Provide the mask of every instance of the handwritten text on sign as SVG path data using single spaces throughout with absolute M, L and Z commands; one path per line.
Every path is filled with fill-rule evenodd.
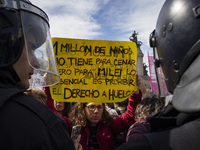
M 50 88 L 53 99 L 58 101 L 79 102 L 107 102 L 105 103 L 123 101 L 131 95 L 137 89 L 136 80 L 136 66 L 137 50 L 136 46 L 134 42 L 116 41 L 90 40 L 75 39 L 59 38 L 52 38 L 53 42 L 55 54 L 59 72 L 61 79 L 60 83 L 51 87 Z

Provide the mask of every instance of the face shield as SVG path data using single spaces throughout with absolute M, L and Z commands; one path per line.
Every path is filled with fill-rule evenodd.
M 20 6 L 20 12 L 22 25 L 22 29 L 24 37 L 24 45 L 26 49 L 28 59 L 30 66 L 34 69 L 34 73 L 30 81 L 30 85 L 31 87 L 46 86 L 50 86 L 56 84 L 60 81 L 60 79 L 57 67 L 55 60 L 54 52 L 51 38 L 49 30 L 48 19 L 46 15 L 43 11 L 31 4 L 25 3 L 21 1 L 18 1 L 18 6 Z
M 22 10 L 21 14 L 22 24 L 26 49 L 30 66 L 34 69 L 34 75 L 32 75 L 32 78 L 30 82 L 32 87 L 33 86 L 50 86 L 55 84 L 59 82 L 61 80 L 60 79 L 55 61 L 53 47 L 48 24 L 42 18 L 38 16 Z

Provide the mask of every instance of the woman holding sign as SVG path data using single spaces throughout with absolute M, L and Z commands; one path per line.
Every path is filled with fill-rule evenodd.
M 89 149 L 95 150 L 99 149 L 104 150 L 110 150 L 114 149 L 114 138 L 121 132 L 129 128 L 135 121 L 135 115 L 134 113 L 137 105 L 140 101 L 142 97 L 142 92 L 138 87 L 137 91 L 130 96 L 127 108 L 127 110 L 124 114 L 120 115 L 116 118 L 115 119 L 109 115 L 110 114 L 106 111 L 105 104 L 103 103 L 78 103 L 73 107 L 72 111 L 69 115 L 69 118 L 65 117 L 62 118 L 66 121 L 68 127 L 68 131 L 71 132 L 72 127 L 77 125 L 81 125 L 82 127 L 80 132 L 81 136 L 80 143 L 82 146 L 83 150 L 91 150 Z M 48 104 L 52 102 L 52 105 L 47 105 L 52 107 L 53 105 L 53 100 L 50 95 L 49 89 L 47 88 L 45 89 L 48 99 Z M 137 79 L 137 82 L 139 88 L 142 83 L 141 80 Z
M 129 97 L 129 103 L 127 107 L 127 111 L 124 114 L 120 115 L 115 119 L 112 118 L 106 110 L 105 108 L 105 104 L 103 103 L 77 103 L 72 111 L 70 115 L 72 126 L 78 125 L 82 125 L 80 144 L 82 145 L 83 149 L 84 150 L 88 150 L 90 149 L 95 150 L 99 149 L 106 150 L 110 150 L 114 149 L 114 138 L 121 132 L 129 128 L 129 126 L 135 122 L 134 120 L 135 116 L 134 113 L 137 105 L 140 101 L 142 97 L 142 93 L 141 90 L 137 89 L 137 91 Z M 138 86 L 140 87 L 140 82 L 138 82 Z

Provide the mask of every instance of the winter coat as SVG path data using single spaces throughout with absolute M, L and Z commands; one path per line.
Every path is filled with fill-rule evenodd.
M 123 144 L 115 150 L 199 150 L 200 148 L 200 139 L 199 141 L 200 133 L 200 113 L 190 114 L 176 112 L 176 110 L 174 109 L 169 109 L 169 112 L 161 114 L 162 112 L 157 115 L 159 116 L 152 117 L 149 123 L 150 123 L 152 132 L 144 135 L 138 138 L 135 138 L 129 142 Z
M 75 149 L 73 143 L 69 137 L 67 131 L 67 127 L 63 119 L 54 113 L 46 106 L 40 102 L 22 93 L 25 92 L 17 88 L 15 82 L 12 78 L 9 72 L 0 71 L 0 93 L 1 97 L 0 102 L 0 121 L 1 119 L 0 128 L 0 149 L 2 150 L 6 149 L 13 150 L 58 150 Z
M 150 127 L 146 120 L 142 118 L 142 119 L 139 120 L 132 125 L 130 127 L 127 134 L 126 138 L 126 142 L 132 141 L 134 138 L 142 137 L 141 136 L 150 132 Z

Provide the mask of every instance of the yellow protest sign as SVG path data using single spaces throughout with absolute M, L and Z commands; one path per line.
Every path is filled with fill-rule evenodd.
M 123 101 L 131 95 L 137 89 L 136 80 L 136 71 L 137 49 L 135 42 L 121 41 L 92 40 L 77 39 L 59 38 L 52 38 L 56 59 L 61 80 L 59 84 L 50 87 L 51 94 L 53 99 L 57 101 L 72 102 L 101 102 L 110 103 Z

